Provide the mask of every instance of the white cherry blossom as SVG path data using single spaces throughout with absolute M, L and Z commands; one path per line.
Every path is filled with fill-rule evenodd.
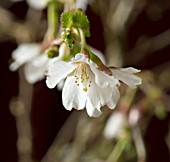
M 33 84 L 41 80 L 45 77 L 45 71 L 47 70 L 48 66 L 52 60 L 53 59 L 49 59 L 46 54 L 42 54 L 38 56 L 31 61 L 26 64 L 24 68 L 24 73 L 27 81 L 31 84 Z
M 29 62 L 30 61 L 37 57 L 41 51 L 40 44 L 34 43 L 22 43 L 24 44 L 20 44 L 12 53 L 12 58 L 14 61 L 9 67 L 11 71 L 15 71 L 16 70 L 22 65 Z
M 104 137 L 108 139 L 112 139 L 118 137 L 120 137 L 118 136 L 122 133 L 123 129 L 127 124 L 127 120 L 125 116 L 125 115 L 120 112 L 113 112 L 111 116 L 109 118 L 104 129 L 103 134 L 104 132 Z
M 46 83 L 49 88 L 53 88 L 62 80 L 66 78 L 66 80 L 63 88 L 62 97 L 64 107 L 68 110 L 72 110 L 72 108 L 79 110 L 86 108 L 88 114 L 95 117 L 100 116 L 101 112 L 100 108 L 105 105 L 112 109 L 115 108 L 117 102 L 120 96 L 119 91 L 117 87 L 120 85 L 119 80 L 123 81 L 125 83 L 133 88 L 137 86 L 135 85 L 141 84 L 141 79 L 132 74 L 140 71 L 134 68 L 116 69 L 112 68 L 111 70 L 114 75 L 110 76 L 99 70 L 96 64 L 89 59 L 85 57 L 85 55 L 79 52 L 70 62 L 66 62 L 62 61 L 53 62 L 49 67 L 47 74 L 47 78 Z
M 25 76 L 27 80 L 30 84 L 33 84 L 45 78 L 45 73 L 47 70 L 50 64 L 61 59 L 62 59 L 62 58 L 65 53 L 65 48 L 67 48 L 66 44 L 63 43 L 60 47 L 59 50 L 59 56 L 51 59 L 50 60 L 44 52 L 44 54 L 40 54 L 35 58 L 25 65 L 24 72 L 25 72 Z M 60 91 L 62 89 L 60 88 L 62 83 L 61 83 L 59 87 L 58 85 L 57 87 Z
M 12 56 L 12 57 L 14 60 L 14 62 L 9 67 L 11 71 L 14 71 L 18 69 L 21 65 L 25 65 L 24 70 L 24 74 L 26 78 L 27 81 L 31 84 L 33 84 L 45 78 L 45 72 L 47 71 L 48 67 L 53 61 L 57 61 L 61 59 L 65 53 L 67 48 L 66 44 L 62 43 L 59 49 L 59 56 L 52 59 L 49 59 L 46 54 L 41 52 L 41 45 L 39 44 L 33 43 L 23 44 L 19 45 L 17 49 L 13 51 Z M 60 86 L 59 89 L 61 89 Z
M 41 45 L 37 43 L 28 43 L 26 44 L 20 44 L 17 49 L 13 51 L 12 56 L 12 57 L 14 60 L 14 62 L 9 67 L 11 71 L 13 71 L 17 70 L 20 66 L 25 65 L 24 70 L 24 74 L 26 78 L 27 81 L 31 84 L 33 84 L 38 81 L 42 80 L 45 76 L 45 72 L 47 69 L 49 62 L 50 64 L 50 59 L 44 54 L 42 54 L 41 49 Z
M 112 76 L 110 76 L 101 71 L 97 69 L 97 65 L 93 62 L 90 60 L 86 58 L 84 54 L 79 53 L 69 62 L 60 61 L 54 62 L 51 65 L 47 73 L 47 78 L 46 83 L 49 88 L 53 88 L 58 84 L 60 80 L 66 78 L 66 80 L 63 89 L 62 95 L 63 103 L 64 107 L 68 110 L 72 110 L 72 108 L 79 110 L 86 108 L 88 114 L 95 117 L 100 116 L 101 112 L 100 108 L 105 105 L 106 105 L 110 108 L 114 108 L 115 107 L 120 95 L 117 86 L 120 83 Z

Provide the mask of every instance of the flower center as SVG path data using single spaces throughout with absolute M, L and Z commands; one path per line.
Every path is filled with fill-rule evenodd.
M 91 86 L 92 81 L 91 81 L 89 76 L 87 72 L 87 68 L 88 68 L 85 63 L 79 63 L 79 64 L 74 74 L 75 78 L 75 82 L 77 85 L 78 86 L 82 85 L 83 89 L 83 91 L 87 92 L 89 87 Z

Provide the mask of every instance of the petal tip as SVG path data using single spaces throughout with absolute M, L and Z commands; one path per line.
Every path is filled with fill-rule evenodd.
M 46 83 L 47 87 L 51 89 L 55 88 L 56 85 L 49 82 L 48 78 L 47 76 Z

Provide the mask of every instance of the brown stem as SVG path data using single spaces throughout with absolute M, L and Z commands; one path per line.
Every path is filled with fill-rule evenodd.
M 31 85 L 27 83 L 23 74 L 23 70 L 22 67 L 19 71 L 19 94 L 17 99 L 12 101 L 10 106 L 11 112 L 15 117 L 16 119 L 16 124 L 18 136 L 17 143 L 17 147 L 19 160 L 17 161 L 22 162 L 33 162 L 32 155 L 31 157 L 32 151 L 32 136 L 30 120 L 31 103 L 32 95 L 32 85 Z

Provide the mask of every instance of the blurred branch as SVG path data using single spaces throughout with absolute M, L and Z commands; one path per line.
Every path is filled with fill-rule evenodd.
M 23 74 L 23 70 L 22 67 L 19 71 L 19 94 L 17 99 L 11 101 L 10 106 L 11 113 L 15 116 L 18 135 L 17 146 L 18 152 L 19 162 L 33 162 L 32 157 L 32 134 L 31 130 L 30 113 L 31 109 L 32 93 L 32 85 L 28 84 Z
M 109 60 L 108 65 L 113 65 L 118 67 L 122 66 L 124 60 L 123 59 L 123 46 L 125 41 L 124 41 L 126 34 L 126 32 L 129 26 L 128 22 L 134 20 L 135 16 L 139 14 L 142 9 L 144 5 L 144 0 L 130 0 L 110 1 L 106 3 L 104 2 L 106 1 L 99 0 L 98 3 L 100 13 L 103 24 L 105 30 L 104 35 L 105 33 L 105 41 L 107 42 L 106 47 L 106 51 L 107 59 Z M 133 14 L 133 20 L 131 17 L 132 12 Z M 104 11 L 108 10 L 107 11 L 107 12 Z
M 106 161 L 107 162 L 118 162 L 119 159 L 121 155 L 127 144 L 127 139 L 125 138 L 121 138 L 123 139 L 119 139 L 117 142 L 117 143 L 114 148 L 112 152 Z
M 138 159 L 138 161 L 136 162 L 145 162 L 146 160 L 146 153 L 143 139 L 142 138 L 141 132 L 139 127 L 137 126 L 139 125 L 137 125 L 132 126 L 131 124 L 132 135 L 134 143 L 136 148 Z
M 136 45 L 132 50 L 127 53 L 128 56 L 131 56 L 129 57 L 127 57 L 127 63 L 125 64 L 134 64 L 134 63 L 139 61 L 147 57 L 148 57 L 148 55 L 153 53 L 164 48 L 169 45 L 170 45 L 170 29 L 167 30 L 159 34 L 154 37 L 150 38 L 144 37 L 140 37 Z M 131 59 L 128 59 L 129 58 Z
M 154 105 L 154 107 L 163 107 L 167 110 L 165 111 L 170 111 L 169 101 L 167 100 L 169 97 L 169 95 L 165 93 L 164 89 L 161 86 L 156 80 L 154 74 L 154 73 L 147 71 L 148 72 L 143 72 L 143 83 L 140 87 L 140 88 L 145 94 L 148 101 L 151 105 Z M 156 102 L 153 102 L 154 101 Z
M 37 23 L 34 24 L 34 28 L 31 27 L 31 24 L 33 24 L 28 22 L 30 21 L 22 22 L 17 22 L 14 17 L 13 14 L 9 11 L 1 7 L 0 8 L 0 26 L 1 30 L 0 31 L 0 35 L 1 39 L 6 39 L 11 37 L 11 38 L 15 39 L 18 43 L 25 42 L 29 42 L 35 39 L 35 32 L 34 30 Z M 31 15 L 30 11 L 29 14 L 30 15 Z M 36 18 L 39 16 L 35 16 Z M 38 22 L 38 21 L 39 20 L 35 21 Z M 39 14 L 34 14 L 37 15 Z M 29 16 L 27 17 L 29 18 Z M 29 20 L 31 19 L 27 19 Z

